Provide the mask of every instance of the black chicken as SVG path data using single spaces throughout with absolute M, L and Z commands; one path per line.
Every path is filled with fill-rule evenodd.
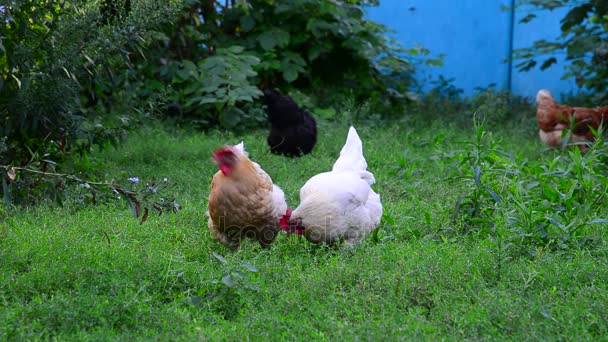
M 277 91 L 270 89 L 264 89 L 264 94 L 267 106 L 268 119 L 271 124 L 271 129 L 267 141 L 270 147 L 272 153 L 280 154 L 291 157 L 298 157 L 310 153 L 316 143 L 317 135 L 316 122 L 310 113 L 296 104 L 291 97 L 281 95 Z

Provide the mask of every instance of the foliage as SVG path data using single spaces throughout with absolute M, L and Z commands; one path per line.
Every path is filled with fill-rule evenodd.
M 95 17 L 77 1 L 66 1 L 59 4 L 52 1 L 37 2 L 22 0 L 10 2 L 3 6 L 2 39 L 2 57 L 0 61 L 3 82 L 0 86 L 0 95 L 4 104 L 2 111 L 2 135 L 7 137 L 8 149 L 1 155 L 0 164 L 10 163 L 20 165 L 32 157 L 31 152 L 53 144 L 57 145 L 53 152 L 56 162 L 61 162 L 64 155 L 76 148 L 80 151 L 86 151 L 91 144 L 103 144 L 108 141 L 115 142 L 120 135 L 119 130 L 127 123 L 118 117 L 104 117 L 94 112 L 98 109 L 87 111 L 85 107 L 95 105 L 97 93 L 110 91 L 111 84 L 102 85 L 98 78 L 105 78 L 102 70 L 111 72 L 106 64 L 100 62 L 112 51 L 111 42 L 103 43 L 103 37 L 94 37 L 99 31 L 90 29 L 90 25 L 95 26 Z
M 608 222 L 607 217 L 597 216 L 598 203 L 605 200 L 608 184 L 605 177 L 605 172 L 598 163 L 597 156 L 598 151 L 594 149 L 585 155 L 581 154 L 579 149 L 573 148 L 567 155 L 558 157 L 545 165 L 534 166 L 528 170 L 530 177 L 528 181 L 516 187 L 511 187 L 511 199 L 514 206 L 508 210 L 506 215 L 509 229 L 512 235 L 510 239 L 520 249 L 527 244 L 536 244 L 561 249 L 575 248 L 595 243 L 584 231 L 585 227 L 599 226 Z
M 487 224 L 489 226 L 484 228 L 494 228 L 494 212 L 496 208 L 501 202 L 502 198 L 498 193 L 494 179 L 495 173 L 502 173 L 510 171 L 500 169 L 499 163 L 500 157 L 506 153 L 499 150 L 497 142 L 489 141 L 483 123 L 476 122 L 476 140 L 468 142 L 462 142 L 465 146 L 463 153 L 460 157 L 458 168 L 460 174 L 459 178 L 467 181 L 469 193 L 458 199 L 455 206 L 453 219 L 457 220 L 460 216 L 464 217 L 466 225 L 474 226 Z
M 583 1 L 565 0 L 559 1 L 537 0 L 519 0 L 518 7 L 537 8 L 545 10 L 552 10 L 560 8 L 567 8 L 568 12 L 561 21 L 561 34 L 554 41 L 542 40 L 535 41 L 532 47 L 514 50 L 514 58 L 524 60 L 516 66 L 523 71 L 530 70 L 538 65 L 537 59 L 542 56 L 546 56 L 544 60 L 540 65 L 540 70 L 544 70 L 556 63 L 561 52 L 565 52 L 565 60 L 569 62 L 562 78 L 574 78 L 579 87 L 584 87 L 595 93 L 595 102 L 602 103 L 608 101 L 608 45 L 608 3 L 603 0 L 589 0 Z M 519 20 L 524 23 L 529 22 L 535 18 L 535 14 L 532 13 Z
M 507 90 L 497 90 L 492 87 L 485 88 L 479 88 L 473 97 L 464 100 L 468 108 L 468 112 L 473 114 L 468 116 L 483 121 L 486 127 L 500 127 L 523 130 L 529 133 L 537 133 L 535 110 L 536 109 L 529 97 L 516 95 Z
M 248 107 L 261 93 L 254 87 L 298 88 L 321 99 L 338 93 L 354 95 L 357 100 L 370 100 L 374 103 L 389 106 L 406 101 L 406 90 L 413 85 L 413 64 L 407 57 L 438 65 L 441 60 L 428 58 L 429 51 L 422 48 L 404 49 L 386 35 L 390 31 L 385 27 L 364 18 L 364 7 L 378 5 L 376 1 L 330 1 L 326 0 L 282 1 L 257 0 L 224 5 L 212 0 L 197 1 L 186 0 L 178 20 L 167 20 L 156 33 L 147 50 L 152 63 L 141 72 L 144 79 L 166 81 L 169 87 L 157 82 L 150 82 L 150 91 L 164 90 L 168 98 L 167 115 L 183 119 L 193 120 L 206 128 L 218 124 L 228 128 L 243 124 L 256 118 L 247 117 Z M 325 108 L 336 103 L 323 99 L 318 105 Z M 226 92 L 227 81 L 231 90 Z
M 218 48 L 216 53 L 196 63 L 189 60 L 177 61 L 169 61 L 161 70 L 161 77 L 172 77 L 168 81 L 171 85 L 168 95 L 168 101 L 180 114 L 188 116 L 191 122 L 207 128 L 219 124 L 226 128 L 234 129 L 247 115 L 242 108 L 242 103 L 251 102 L 256 98 L 261 95 L 261 91 L 253 85 L 249 83 L 249 79 L 257 74 L 252 68 L 260 62 L 257 57 L 244 53 L 244 48 L 237 46 L 231 46 L 226 48 Z M 189 112 L 195 112 L 197 116 L 189 117 L 194 114 Z
M 258 292 L 259 289 L 251 279 L 251 274 L 259 272 L 256 267 L 248 263 L 244 262 L 237 266 L 230 266 L 228 261 L 223 257 L 217 253 L 213 253 L 213 257 L 221 263 L 226 269 L 221 281 L 213 280 L 211 286 L 203 291 L 201 291 L 201 295 L 195 295 L 187 298 L 188 303 L 196 307 L 203 308 L 211 307 L 214 310 L 216 310 L 227 319 L 231 319 L 236 317 L 240 309 L 239 302 L 242 296 L 249 292 Z
M 111 144 L 117 146 L 126 133 L 148 109 L 133 100 L 139 96 L 123 91 L 129 87 L 130 72 L 137 55 L 142 58 L 141 43 L 147 22 L 142 13 L 142 5 L 132 6 L 128 0 L 120 7 L 116 1 L 111 10 L 103 11 L 108 2 L 53 1 L 11 0 L 0 6 L 0 71 L 2 75 L 0 82 L 0 135 L 4 140 L 4 146 L 0 151 L 0 167 L 5 175 L 12 167 L 31 168 L 43 172 L 55 172 L 71 164 L 74 153 L 82 156 L 90 152 L 93 146 L 105 147 Z M 62 185 L 51 180 L 44 181 L 48 186 L 35 190 L 41 182 L 39 177 L 11 185 L 15 188 L 13 199 L 16 203 L 23 203 L 35 193 L 48 193 L 52 198 Z M 23 198 L 17 194 L 28 194 Z M 5 177 L 4 183 L 11 181 Z M 123 102 L 116 101 L 119 96 Z
M 466 233 L 472 230 L 494 236 L 498 241 L 508 243 L 516 255 L 527 255 L 535 247 L 565 249 L 578 248 L 593 242 L 583 228 L 608 222 L 608 217 L 598 214 L 599 204 L 605 199 L 608 188 L 606 179 L 605 144 L 600 138 L 584 156 L 578 148 L 571 148 L 562 155 L 557 155 L 551 160 L 544 160 L 542 164 L 530 162 L 526 159 L 519 161 L 511 154 L 496 148 L 499 143 L 491 139 L 487 134 L 485 126 L 481 124 L 477 128 L 475 141 L 467 142 L 463 151 L 454 156 L 459 162 L 457 179 L 462 178 L 469 181 L 465 187 L 466 194 L 456 202 L 454 217 L 464 225 Z

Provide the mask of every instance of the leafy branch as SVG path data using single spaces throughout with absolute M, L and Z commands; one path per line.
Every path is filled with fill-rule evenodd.
M 548 0 L 518 0 L 517 8 L 551 10 L 562 8 L 569 8 L 568 12 L 561 20 L 561 34 L 553 40 L 537 40 L 530 47 L 514 50 L 514 59 L 522 61 L 515 66 L 522 71 L 527 71 L 539 66 L 540 70 L 546 70 L 558 62 L 558 58 L 563 58 L 570 63 L 565 68 L 563 78 L 574 78 L 578 86 L 597 92 L 596 100 L 599 104 L 608 100 L 608 41 L 608 3 L 603 0 L 589 0 L 585 1 L 573 0 L 552 1 Z M 519 23 L 528 23 L 533 21 L 538 15 L 530 13 L 521 19 Z M 544 55 L 542 63 L 537 60 Z

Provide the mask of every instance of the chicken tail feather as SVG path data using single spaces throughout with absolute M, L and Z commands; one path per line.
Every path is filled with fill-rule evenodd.
M 248 157 L 248 153 L 246 151 L 244 147 L 244 143 L 242 140 L 239 144 L 235 145 L 234 144 L 234 148 L 244 155 L 246 157 Z
M 367 164 L 363 155 L 362 142 L 359 137 L 355 128 L 351 126 L 349 130 L 346 142 L 341 151 L 340 156 L 333 166 L 332 171 L 344 171 L 346 170 L 363 171 L 367 170 Z

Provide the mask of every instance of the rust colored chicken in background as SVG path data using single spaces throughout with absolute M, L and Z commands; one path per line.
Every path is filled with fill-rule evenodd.
M 548 90 L 543 89 L 538 92 L 536 97 L 537 113 L 537 118 L 539 129 L 539 135 L 542 142 L 550 146 L 557 147 L 562 146 L 562 131 L 568 130 L 573 126 L 570 142 L 577 143 L 582 150 L 586 149 L 585 143 L 591 143 L 596 139 L 590 127 L 597 131 L 601 124 L 606 122 L 608 118 L 608 106 L 597 108 L 573 107 L 557 103 Z
M 269 175 L 256 163 L 249 159 L 242 143 L 234 146 L 226 146 L 214 152 L 213 157 L 220 170 L 215 174 L 211 183 L 211 189 L 209 197 L 208 212 L 209 219 L 208 224 L 210 230 L 217 239 L 232 250 L 237 250 L 242 240 L 246 238 L 256 240 L 264 247 L 269 247 L 275 238 L 281 227 L 279 223 L 280 218 L 287 208 L 283 191 L 278 186 L 274 185 Z

